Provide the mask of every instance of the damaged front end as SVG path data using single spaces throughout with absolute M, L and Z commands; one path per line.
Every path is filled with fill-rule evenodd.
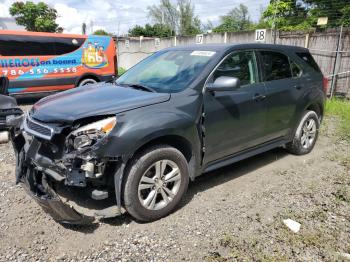
M 116 117 L 111 117 L 100 119 L 89 119 L 75 125 L 67 124 L 50 124 L 37 121 L 28 114 L 22 114 L 17 122 L 8 128 L 16 154 L 16 180 L 23 185 L 26 190 L 39 204 L 49 214 L 58 222 L 73 224 L 88 224 L 102 218 L 114 217 L 121 214 L 120 187 L 118 175 L 122 171 L 124 166 L 119 158 L 106 156 L 100 151 L 101 146 L 109 142 L 108 134 L 116 124 Z

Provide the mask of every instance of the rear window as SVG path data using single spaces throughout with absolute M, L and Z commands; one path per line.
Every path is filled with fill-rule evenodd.
M 262 68 L 264 77 L 264 81 L 270 81 L 283 79 L 290 78 L 292 77 L 291 66 L 290 68 L 289 60 L 287 56 L 281 53 L 270 51 L 260 51 L 260 54 L 262 62 Z
M 0 37 L 0 56 L 33 56 L 56 55 L 60 55 L 72 52 L 76 50 L 84 43 L 85 39 L 83 38 L 62 38 L 52 37 L 30 36 L 3 35 L 2 35 Z
M 306 52 L 298 52 L 300 53 L 295 53 L 311 67 L 317 72 L 321 72 L 321 71 L 319 67 L 310 53 Z

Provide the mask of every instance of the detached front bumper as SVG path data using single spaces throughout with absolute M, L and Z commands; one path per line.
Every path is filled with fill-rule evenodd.
M 104 213 L 99 210 L 80 208 L 69 196 L 59 195 L 56 190 L 64 187 L 64 183 L 60 179 L 64 178 L 64 174 L 60 177 L 51 177 L 42 171 L 46 168 L 40 168 L 40 164 L 34 162 L 41 156 L 37 153 L 42 143 L 35 139 L 28 141 L 21 126 L 25 118 L 21 109 L 17 107 L 16 100 L 11 97 L 0 95 L 0 143 L 4 143 L 11 139 L 16 155 L 16 182 L 21 184 L 25 190 L 43 209 L 43 210 L 51 215 L 53 219 L 61 223 L 78 224 L 90 224 L 94 222 L 96 218 L 117 215 L 119 210 L 116 205 L 115 196 L 114 199 L 114 209 Z M 45 167 L 45 161 L 50 159 L 44 157 L 41 160 Z M 58 173 L 50 173 L 60 176 Z
M 114 193 L 113 177 L 115 174 L 115 169 L 108 169 L 101 177 L 92 179 L 85 177 L 85 171 L 77 168 L 73 169 L 69 167 L 62 169 L 62 162 L 58 163 L 47 156 L 42 154 L 41 150 L 47 142 L 41 141 L 36 138 L 30 141 L 26 138 L 25 143 L 19 152 L 17 158 L 16 172 L 17 182 L 21 183 L 26 192 L 42 207 L 45 212 L 52 216 L 55 221 L 67 224 L 90 224 L 102 218 L 108 218 L 117 216 L 121 214 L 121 206 L 118 200 L 119 194 Z M 101 199 L 93 199 L 92 194 L 96 190 L 106 190 L 98 192 L 107 192 L 107 196 L 101 197 Z M 18 144 L 13 147 L 19 148 Z M 80 161 L 78 154 L 76 158 Z M 113 178 L 107 179 L 109 175 Z M 113 166 L 118 166 L 115 162 Z
M 81 225 L 86 224 L 90 224 L 95 221 L 95 217 L 90 216 L 86 216 L 77 212 L 73 207 L 63 202 L 60 197 L 56 194 L 51 187 L 47 192 L 41 192 L 44 193 L 39 196 L 37 192 L 43 188 L 37 188 L 37 186 L 30 182 L 29 182 L 27 178 L 23 178 L 20 182 L 21 182 L 22 186 L 29 195 L 41 206 L 44 211 L 50 215 L 56 221 L 61 223 L 72 224 L 77 224 Z

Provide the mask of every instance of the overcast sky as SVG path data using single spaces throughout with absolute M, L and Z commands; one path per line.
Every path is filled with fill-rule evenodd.
M 93 25 L 93 30 L 102 29 L 114 33 L 118 33 L 118 29 L 120 34 L 127 33 L 128 29 L 134 25 L 138 24 L 142 25 L 146 23 L 152 23 L 147 14 L 147 6 L 154 4 L 158 4 L 160 0 L 80 0 L 76 1 L 70 0 L 45 0 L 46 3 L 55 8 L 58 12 L 59 17 L 56 22 L 64 28 L 66 33 L 81 33 L 81 26 L 84 21 L 87 25 L 89 34 L 91 30 L 91 25 Z M 218 24 L 219 16 L 225 14 L 231 9 L 242 3 L 248 6 L 252 21 L 258 21 L 261 7 L 267 7 L 269 0 L 252 0 L 248 1 L 238 0 L 191 0 L 195 7 L 195 13 L 199 16 L 203 23 L 210 19 L 214 24 Z M 11 4 L 16 1 L 10 0 L 0 0 L 0 17 L 6 17 L 10 16 L 8 10 Z M 32 2 L 40 2 L 36 0 Z

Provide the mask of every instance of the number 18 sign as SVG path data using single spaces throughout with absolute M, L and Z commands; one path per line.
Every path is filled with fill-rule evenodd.
M 255 32 L 255 41 L 257 42 L 261 42 L 265 43 L 266 41 L 266 29 L 257 29 Z

